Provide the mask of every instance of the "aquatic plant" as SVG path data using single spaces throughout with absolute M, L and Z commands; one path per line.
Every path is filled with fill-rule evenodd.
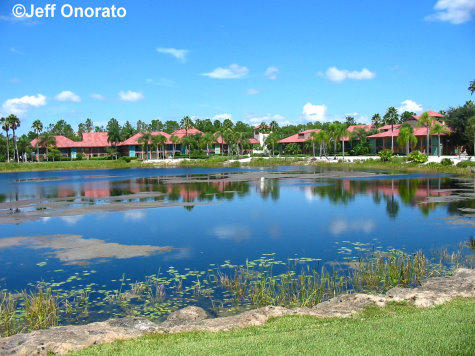
M 4 337 L 9 336 L 15 334 L 17 329 L 16 318 L 16 302 L 14 298 L 10 292 L 0 291 L 0 337 Z
M 49 328 L 58 324 L 58 307 L 56 298 L 52 293 L 51 288 L 46 288 L 41 285 L 38 285 L 37 290 L 29 292 L 23 292 L 24 307 L 26 327 L 29 331 Z

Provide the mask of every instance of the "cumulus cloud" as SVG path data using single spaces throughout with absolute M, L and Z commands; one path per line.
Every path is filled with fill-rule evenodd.
M 251 88 L 247 90 L 246 93 L 248 95 L 255 95 L 260 93 L 260 91 L 256 89 L 252 88 Z
M 133 210 L 131 211 L 127 211 L 123 214 L 124 220 L 133 221 L 138 221 L 143 220 L 146 216 L 147 215 L 144 211 L 138 210 Z
M 454 24 L 461 24 L 470 21 L 472 18 L 472 16 L 475 12 L 475 0 L 438 0 L 434 7 L 435 13 L 434 13 L 424 18 L 428 21 L 439 21 L 448 22 Z
M 212 121 L 216 120 L 223 121 L 227 119 L 232 120 L 233 117 L 232 114 L 228 113 L 222 113 L 224 114 L 220 114 L 214 115 L 211 119 Z
M 55 97 L 56 100 L 66 102 L 80 102 L 81 100 L 81 99 L 78 95 L 71 91 L 63 91 L 58 94 Z
M 406 111 L 412 112 L 419 113 L 423 111 L 423 109 L 422 105 L 418 104 L 415 102 L 411 100 L 408 99 L 401 102 L 401 104 L 397 109 L 399 113 L 402 113 Z
M 327 117 L 326 119 L 327 106 L 323 104 L 319 105 L 315 105 L 309 102 L 303 106 L 302 114 L 307 121 L 326 121 Z
M 290 124 L 290 122 L 285 116 L 278 114 L 263 114 L 265 115 L 254 114 L 250 113 L 252 114 L 247 114 L 245 115 L 245 119 L 252 125 L 257 125 L 263 122 L 271 123 L 269 122 L 274 121 L 275 121 L 281 126 Z
M 46 105 L 46 96 L 40 94 L 29 96 L 24 96 L 20 98 L 14 98 L 8 99 L 3 103 L 2 107 L 4 111 L 8 114 L 23 115 L 32 108 L 39 107 Z
M 271 66 L 267 68 L 265 72 L 265 77 L 272 80 L 276 80 L 279 70 L 277 67 Z
M 341 82 L 347 79 L 360 80 L 367 80 L 375 78 L 376 74 L 372 72 L 366 68 L 364 68 L 360 71 L 351 71 L 344 69 L 339 69 L 336 67 L 329 67 L 325 73 L 319 72 L 318 75 L 326 78 L 331 81 L 336 82 Z
M 126 91 L 127 92 L 121 91 L 119 93 L 119 99 L 122 101 L 130 102 L 134 102 L 140 100 L 144 98 L 143 94 L 139 92 L 135 92 L 130 90 Z
M 211 72 L 201 74 L 204 76 L 207 76 L 211 78 L 220 79 L 237 79 L 241 78 L 245 76 L 249 73 L 249 69 L 247 67 L 238 65 L 239 64 L 231 64 L 228 68 L 218 67 Z
M 106 97 L 100 94 L 94 93 L 96 94 L 92 94 L 89 96 L 93 99 L 101 101 L 106 100 Z
M 160 53 L 170 55 L 183 62 L 187 61 L 186 60 L 186 57 L 189 51 L 185 49 L 167 48 L 160 47 L 155 50 Z
M 354 232 L 352 233 L 361 232 L 368 234 L 374 230 L 376 226 L 375 222 L 371 219 L 360 219 L 351 221 L 344 219 L 336 219 L 331 222 L 330 221 L 329 230 L 332 235 L 339 235 L 343 233 Z

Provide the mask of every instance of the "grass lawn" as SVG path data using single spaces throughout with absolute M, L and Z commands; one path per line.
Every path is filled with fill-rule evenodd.
M 384 308 L 372 307 L 354 317 L 346 319 L 322 319 L 306 316 L 296 316 L 276 318 L 261 326 L 226 332 L 198 332 L 162 335 L 152 335 L 132 340 L 115 342 L 86 349 L 75 355 L 181 355 L 264 354 L 268 355 L 281 354 L 343 354 L 347 355 L 364 354 L 406 354 L 473 355 L 475 351 L 475 299 L 457 299 L 444 305 L 427 309 L 421 309 L 401 304 L 391 304 Z
M 93 160 L 71 161 L 41 162 L 17 163 L 0 163 L 0 172 L 40 171 L 57 170 L 71 170 L 94 169 L 104 169 L 125 168 L 140 167 L 142 162 L 134 160 L 128 163 L 120 159 L 118 160 Z

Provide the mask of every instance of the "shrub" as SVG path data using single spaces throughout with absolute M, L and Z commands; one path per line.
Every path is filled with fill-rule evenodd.
M 416 151 L 411 152 L 408 156 L 408 161 L 421 164 L 427 162 L 428 159 L 426 155 L 416 150 Z
M 58 321 L 58 308 L 55 296 L 53 296 L 50 287 L 45 292 L 42 287 L 38 286 L 37 292 L 23 293 L 25 304 L 25 317 L 26 325 L 30 331 L 33 330 L 45 329 L 57 325 Z
M 119 159 L 126 162 L 126 163 L 130 163 L 132 161 L 132 157 L 126 156 L 124 156 Z
M 83 153 L 77 153 L 76 158 L 77 162 L 78 161 L 82 160 L 84 156 Z
M 287 144 L 284 150 L 285 153 L 288 154 L 294 155 L 299 154 L 301 154 L 301 150 L 300 146 L 296 143 L 289 143 L 291 144 Z
M 395 164 L 401 164 L 406 162 L 406 158 L 404 157 L 397 156 L 393 156 L 391 159 L 391 162 Z
M 443 158 L 440 163 L 444 166 L 448 166 L 453 165 L 452 159 L 451 161 L 449 158 Z
M 470 161 L 466 160 L 467 161 L 462 161 L 457 164 L 457 167 L 465 168 L 469 167 L 473 167 L 475 166 L 475 162 L 474 161 Z
M 0 338 L 9 336 L 15 334 L 17 329 L 16 322 L 15 300 L 11 294 L 7 292 L 0 291 Z
M 387 149 L 379 152 L 379 154 L 381 161 L 385 162 L 390 161 L 393 155 L 393 152 L 391 150 Z

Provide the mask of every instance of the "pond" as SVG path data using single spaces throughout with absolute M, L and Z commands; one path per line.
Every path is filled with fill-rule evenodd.
M 348 262 L 352 257 L 374 250 L 400 249 L 410 253 L 421 251 L 429 255 L 442 248 L 452 250 L 475 235 L 472 217 L 475 207 L 474 180 L 443 175 L 395 174 L 388 172 L 345 172 L 312 167 L 273 167 L 249 169 L 236 168 L 146 169 L 8 173 L 0 176 L 0 290 L 17 291 L 26 290 L 42 282 L 66 298 L 87 299 L 88 310 L 70 322 L 99 320 L 132 312 L 159 318 L 174 308 L 190 304 L 208 305 L 211 299 L 196 295 L 190 286 L 205 282 L 206 274 L 219 269 L 263 259 L 279 260 L 310 258 L 325 266 Z M 156 281 L 153 296 L 161 303 L 142 307 L 134 298 L 123 294 L 126 290 L 139 293 L 146 288 L 142 281 Z M 122 300 L 136 307 L 128 309 L 112 303 Z M 217 303 L 220 297 L 216 295 L 212 303 Z

